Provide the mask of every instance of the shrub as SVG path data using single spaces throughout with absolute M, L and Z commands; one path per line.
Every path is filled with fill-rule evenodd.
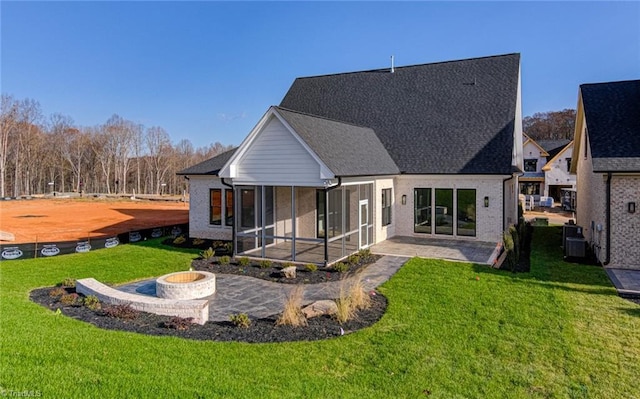
M 164 328 L 178 330 L 182 331 L 187 330 L 191 327 L 193 320 L 191 317 L 187 318 L 177 317 L 179 316 L 174 316 L 168 320 L 161 323 L 161 326 Z
M 512 235 L 508 232 L 503 232 L 503 238 L 504 250 L 508 253 L 506 258 L 509 266 L 512 271 L 514 270 L 517 263 L 515 259 L 514 248 L 514 243 Z
M 76 282 L 75 279 L 71 278 L 65 278 L 59 285 L 59 286 L 69 288 L 73 288 L 76 286 Z
M 291 290 L 291 291 L 285 302 L 283 312 L 276 321 L 276 325 L 289 325 L 295 327 L 307 325 L 307 321 L 305 316 L 302 311 L 302 303 L 304 291 L 304 287 L 302 285 L 298 285 Z
M 200 256 L 202 259 L 209 260 L 214 257 L 215 253 L 215 252 L 212 247 L 209 247 L 209 248 L 200 252 Z
M 251 321 L 246 313 L 237 313 L 239 314 L 234 314 L 230 315 L 230 321 L 237 327 L 243 328 L 247 328 L 251 325 Z
M 513 252 L 514 250 L 514 254 L 515 262 L 518 263 L 520 258 L 520 243 L 519 234 L 517 229 L 514 225 L 510 225 L 508 230 L 511 235 L 513 239 L 514 247 Z
M 283 269 L 286 268 L 295 266 L 296 265 L 292 262 L 286 262 L 282 264 L 282 267 Z
M 318 270 L 318 266 L 315 264 L 310 263 L 305 265 L 305 270 L 309 272 L 316 272 Z
M 241 257 L 240 259 L 239 257 L 238 264 L 241 266 L 246 267 L 244 266 L 249 266 L 251 262 L 249 258 L 247 257 Z
M 368 263 L 372 262 L 373 260 L 373 254 L 372 254 L 370 249 L 369 248 L 365 248 L 358 251 L 358 254 L 360 258 L 361 262 Z
M 192 241 L 192 245 L 197 246 L 204 244 L 205 240 L 203 239 L 198 238 L 194 238 Z
M 83 305 L 89 309 L 92 310 L 99 310 L 101 307 L 101 303 L 97 296 L 91 295 L 88 296 L 83 299 Z
M 49 296 L 52 297 L 60 297 L 66 294 L 67 294 L 67 292 L 64 288 L 60 287 L 58 287 L 51 289 L 49 292 Z
M 347 263 L 351 265 L 358 265 L 360 262 L 360 256 L 357 254 L 351 254 L 347 259 Z
M 111 305 L 103 307 L 103 314 L 108 317 L 116 318 L 126 320 L 131 320 L 136 319 L 141 312 L 131 307 L 129 304 L 122 304 L 120 305 Z
M 233 244 L 230 242 L 226 242 L 228 243 L 223 244 L 223 247 L 226 252 L 227 250 L 227 253 L 232 253 L 233 251 Z
M 349 269 L 349 265 L 345 263 L 341 262 L 337 262 L 332 266 L 333 270 L 338 271 L 336 272 L 344 273 L 348 271 Z
M 220 265 L 229 265 L 231 260 L 230 257 L 225 255 L 218 258 L 218 261 Z
M 178 245 L 180 245 L 186 242 L 186 238 L 182 235 L 180 235 L 173 240 L 173 244 Z
M 64 305 L 66 306 L 70 306 L 75 305 L 78 299 L 78 294 L 74 293 L 70 294 L 65 294 L 60 297 L 59 302 Z
M 270 268 L 272 266 L 272 262 L 271 260 L 263 259 L 259 262 L 259 267 L 262 269 Z

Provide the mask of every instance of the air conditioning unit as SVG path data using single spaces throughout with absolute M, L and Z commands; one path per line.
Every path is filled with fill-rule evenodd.
M 584 258 L 586 255 L 586 240 L 581 237 L 566 237 L 565 244 L 565 256 L 568 257 Z

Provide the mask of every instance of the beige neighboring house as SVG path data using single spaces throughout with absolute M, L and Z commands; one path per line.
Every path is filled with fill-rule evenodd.
M 583 227 L 583 235 L 600 263 L 607 267 L 640 270 L 640 80 L 580 85 L 575 134 L 574 160 L 570 170 L 577 174 L 577 224 Z
M 517 223 L 518 177 L 522 169 L 522 121 L 519 53 L 504 55 L 419 65 L 300 78 L 296 79 L 279 105 L 270 107 L 238 148 L 181 171 L 190 180 L 190 237 L 233 240 L 235 254 L 280 260 L 329 264 L 393 236 L 425 237 L 498 243 L 507 226 Z

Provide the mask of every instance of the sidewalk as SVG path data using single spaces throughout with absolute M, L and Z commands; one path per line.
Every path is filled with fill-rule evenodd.
M 228 321 L 231 314 L 245 313 L 251 318 L 262 318 L 282 313 L 284 303 L 289 293 L 295 286 L 291 284 L 277 283 L 246 276 L 223 274 L 216 274 L 216 293 L 209 297 L 203 298 L 209 300 L 209 321 Z M 389 279 L 410 258 L 398 256 L 384 256 L 373 264 L 366 267 L 362 274 L 362 279 L 367 290 L 372 290 Z M 304 285 L 304 305 L 320 300 L 338 298 L 341 282 L 328 282 L 324 283 Z M 149 279 L 125 285 L 115 288 L 125 292 L 142 295 L 155 296 L 155 279 Z

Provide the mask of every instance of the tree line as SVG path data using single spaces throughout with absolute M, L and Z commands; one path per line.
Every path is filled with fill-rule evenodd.
M 208 146 L 195 148 L 189 140 L 185 139 L 173 144 L 168 133 L 160 126 L 146 127 L 115 114 L 103 124 L 87 127 L 76 125 L 71 117 L 57 113 L 47 116 L 43 115 L 40 104 L 32 99 L 17 99 L 7 94 L 2 94 L 0 122 L 0 197 L 46 194 L 57 192 L 74 192 L 120 194 L 182 194 L 188 184 L 182 176 L 176 176 L 177 172 L 234 147 L 216 142 Z
M 531 116 L 523 117 L 523 130 L 528 136 L 534 140 L 553 140 L 564 139 L 573 140 L 576 115 L 576 109 L 565 109 L 561 111 L 553 111 L 536 113 Z

